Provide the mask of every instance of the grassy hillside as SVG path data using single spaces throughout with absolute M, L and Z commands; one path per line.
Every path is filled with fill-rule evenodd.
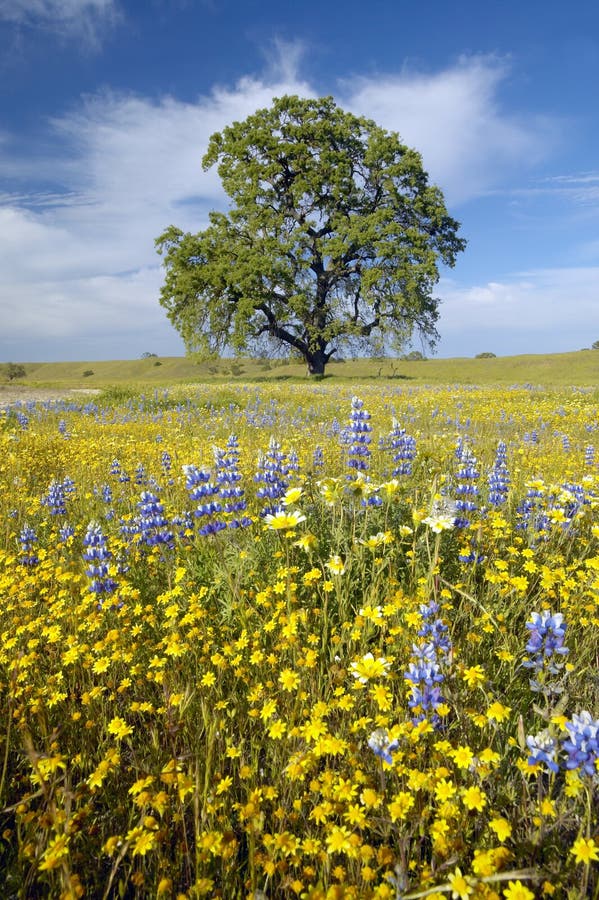
M 564 386 L 595 386 L 599 375 L 599 352 L 587 350 L 567 353 L 543 355 L 524 355 L 486 359 L 461 358 L 414 361 L 357 359 L 331 363 L 327 369 L 326 379 L 345 381 L 372 379 L 390 379 L 405 380 L 415 384 L 526 384 Z M 232 381 L 274 381 L 307 379 L 304 364 L 279 360 L 231 359 L 199 363 L 184 357 L 149 358 L 150 359 L 52 363 L 25 363 L 26 376 L 12 383 L 30 387 L 103 388 L 114 385 L 144 386 Z

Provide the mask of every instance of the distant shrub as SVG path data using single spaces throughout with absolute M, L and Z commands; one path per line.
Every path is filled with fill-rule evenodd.
M 144 352 L 141 357 L 142 359 L 146 359 L 153 358 L 157 357 L 157 354 L 155 353 L 148 352 Z
M 244 371 L 243 367 L 239 364 L 237 363 L 233 363 L 230 370 L 232 375 L 234 376 L 238 376 L 242 375 Z
M 215 375 L 217 374 L 219 370 L 218 366 L 212 365 L 211 364 L 208 368 L 208 373 L 211 375 Z
M 591 348 L 595 350 L 599 350 L 599 340 L 595 340 L 591 346 Z
M 477 359 L 496 358 L 496 354 L 492 352 L 488 351 L 477 354 L 476 354 L 475 358 Z
M 162 362 L 160 360 L 156 360 L 153 365 L 156 367 L 162 365 Z
M 5 365 L 4 373 L 9 382 L 17 378 L 21 378 L 26 375 L 26 371 L 24 366 L 20 364 L 10 362 Z
M 94 371 L 88 369 L 83 372 L 83 377 L 89 377 L 94 375 Z
M 421 351 L 414 350 L 401 358 L 407 361 L 424 361 L 426 358 Z

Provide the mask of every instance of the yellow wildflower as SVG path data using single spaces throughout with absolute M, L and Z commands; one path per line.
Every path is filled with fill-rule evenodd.
M 511 824 L 503 817 L 498 817 L 489 821 L 489 828 L 496 834 L 499 841 L 503 842 L 511 836 L 512 830 Z
M 511 711 L 510 707 L 505 706 L 496 700 L 486 711 L 486 716 L 489 721 L 501 722 L 508 718 Z
M 465 790 L 462 796 L 463 802 L 467 809 L 482 811 L 487 803 L 486 795 L 482 792 L 478 786 L 471 786 Z
M 534 900 L 534 893 L 522 884 L 520 880 L 514 881 L 510 881 L 507 888 L 503 892 L 504 900 Z
M 569 852 L 574 856 L 577 863 L 583 863 L 588 864 L 589 862 L 599 860 L 599 845 L 595 842 L 593 838 L 588 838 L 579 837 L 574 843 Z
M 473 887 L 463 875 L 460 869 L 456 868 L 453 873 L 449 875 L 448 880 L 452 892 L 451 894 L 452 900 L 467 900 L 473 892 Z
M 387 677 L 389 673 L 390 664 L 384 657 L 375 658 L 372 653 L 367 653 L 362 658 L 351 663 L 350 668 L 351 674 L 360 682 L 366 684 L 371 678 Z
M 112 719 L 108 726 L 108 732 L 114 735 L 119 739 L 122 739 L 132 733 L 133 728 L 129 725 L 121 718 L 117 716 Z

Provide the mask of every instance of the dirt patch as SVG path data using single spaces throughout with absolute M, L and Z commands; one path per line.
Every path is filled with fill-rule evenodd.
M 98 389 L 57 389 L 31 388 L 21 385 L 0 385 L 0 409 L 4 409 L 13 404 L 17 403 L 40 402 L 73 399 L 81 395 L 96 395 L 102 392 Z

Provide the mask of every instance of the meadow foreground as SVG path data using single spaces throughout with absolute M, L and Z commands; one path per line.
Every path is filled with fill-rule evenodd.
M 596 399 L 587 389 L 400 387 L 395 383 L 330 385 L 215 385 L 114 400 L 85 396 L 10 405 L 0 412 L 0 704 L 0 871 L 6 897 L 325 898 L 573 898 L 598 896 L 599 622 L 599 491 Z

